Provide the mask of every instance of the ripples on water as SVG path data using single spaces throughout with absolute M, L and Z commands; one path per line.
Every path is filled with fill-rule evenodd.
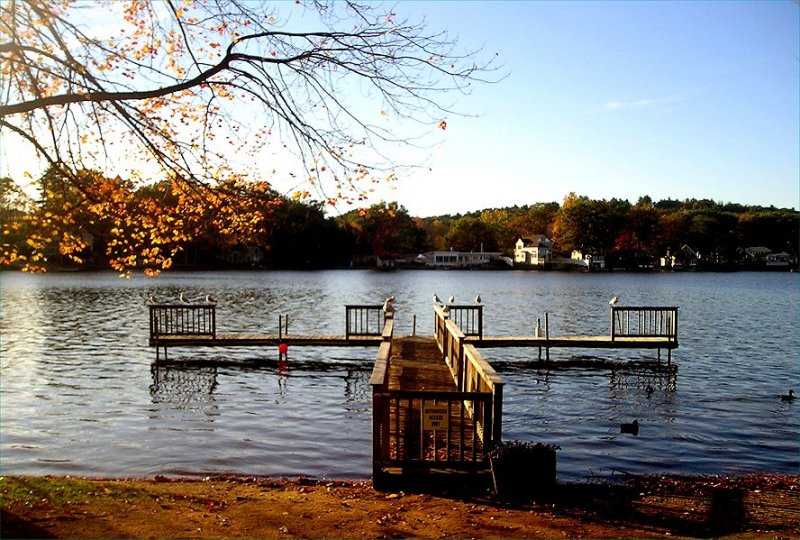
M 291 334 L 343 334 L 345 303 L 379 303 L 391 293 L 398 296 L 397 334 L 416 332 L 430 335 L 433 321 L 429 297 L 434 292 L 467 304 L 479 292 L 484 299 L 485 334 L 532 334 L 537 320 L 549 313 L 551 335 L 608 333 L 608 298 L 617 293 L 626 305 L 672 305 L 680 307 L 680 348 L 673 353 L 677 376 L 642 369 L 598 370 L 571 368 L 544 372 L 525 366 L 538 352 L 524 349 L 489 349 L 483 353 L 505 378 L 504 437 L 559 443 L 559 475 L 563 480 L 625 472 L 733 473 L 749 471 L 798 473 L 799 403 L 780 402 L 779 395 L 799 386 L 798 274 L 572 274 L 527 272 L 403 271 L 388 274 L 364 271 L 252 272 L 170 274 L 154 279 L 121 280 L 113 274 L 0 275 L 0 425 L 0 460 L 5 474 L 70 474 L 107 476 L 221 473 L 367 478 L 371 469 L 371 397 L 368 382 L 375 353 L 373 349 L 292 348 L 288 363 L 278 362 L 276 351 L 245 348 L 222 350 L 171 350 L 169 363 L 154 365 L 154 351 L 147 347 L 147 295 L 174 301 L 181 292 L 197 300 L 212 292 L 218 301 L 218 329 L 222 332 L 277 332 L 278 315 L 288 315 Z M 648 351 L 582 351 L 553 349 L 553 360 L 578 357 L 641 360 L 656 354 Z M 619 424 L 637 418 L 641 425 L 639 437 L 619 434 Z

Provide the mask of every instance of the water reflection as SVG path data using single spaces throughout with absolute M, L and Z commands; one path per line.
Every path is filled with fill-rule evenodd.
M 288 390 L 287 382 L 293 369 L 299 378 L 311 374 L 327 373 L 343 381 L 342 394 L 347 411 L 362 413 L 369 410 L 361 405 L 371 403 L 371 387 L 369 383 L 372 367 L 369 363 L 343 363 L 305 359 L 293 359 L 287 354 L 278 354 L 277 358 L 239 358 L 223 356 L 206 357 L 200 356 L 184 356 L 168 359 L 160 358 L 151 364 L 152 383 L 149 388 L 153 403 L 188 404 L 210 403 L 214 401 L 214 394 L 219 385 L 220 368 L 226 368 L 227 373 L 249 372 L 259 377 L 268 379 L 273 372 L 277 381 L 277 394 L 282 397 L 286 397 Z
M 351 412 L 361 412 L 367 410 L 362 406 L 353 407 L 352 404 L 371 404 L 372 396 L 372 390 L 369 382 L 371 375 L 371 369 L 363 367 L 348 367 L 344 379 L 345 383 L 344 394 L 345 399 L 348 404 L 347 410 Z
M 613 390 L 622 389 L 627 390 L 631 387 L 641 391 L 649 398 L 656 389 L 670 392 L 675 392 L 677 388 L 677 366 L 673 365 L 669 366 L 657 364 L 653 365 L 641 364 L 634 364 L 612 368 L 609 377 L 609 388 Z
M 150 387 L 150 394 L 154 404 L 166 403 L 183 405 L 184 404 L 209 403 L 214 401 L 214 392 L 218 384 L 217 379 L 218 371 L 216 366 L 183 365 L 177 364 L 155 363 L 150 367 L 153 381 Z
M 678 365 L 672 364 L 657 363 L 653 361 L 610 361 L 605 359 L 588 356 L 574 356 L 553 361 L 494 361 L 487 355 L 492 366 L 501 374 L 512 374 L 518 371 L 532 374 L 531 382 L 535 385 L 543 385 L 547 389 L 551 374 L 570 371 L 583 374 L 588 372 L 607 373 L 610 389 L 626 389 L 630 387 L 638 388 L 646 392 L 647 388 L 664 390 L 675 393 L 677 386 Z
M 288 355 L 284 356 L 282 354 L 278 361 L 277 368 L 278 382 L 279 392 L 281 396 L 284 396 L 286 392 L 286 381 L 289 375 L 289 366 Z

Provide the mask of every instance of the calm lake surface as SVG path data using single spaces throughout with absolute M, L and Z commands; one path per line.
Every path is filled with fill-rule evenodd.
M 505 379 L 504 438 L 558 443 L 558 479 L 569 481 L 618 473 L 797 473 L 800 468 L 800 403 L 779 400 L 791 388 L 800 393 L 799 273 L 582 274 L 505 271 L 400 271 L 392 273 L 354 271 L 169 273 L 154 279 L 140 277 L 124 280 L 111 273 L 29 275 L 0 272 L 0 473 L 5 474 L 44 474 L 101 476 L 237 474 L 283 476 L 306 475 L 330 478 L 368 478 L 371 473 L 371 395 L 368 383 L 377 348 L 291 348 L 288 363 L 279 363 L 276 349 L 170 349 L 170 363 L 155 365 L 155 351 L 148 347 L 147 295 L 174 301 L 181 292 L 200 301 L 210 292 L 218 300 L 217 325 L 220 332 L 277 332 L 278 315 L 289 315 L 290 334 L 343 334 L 345 303 L 380 303 L 391 294 L 398 296 L 395 335 L 412 334 L 414 314 L 417 334 L 432 335 L 431 295 L 456 296 L 457 303 L 470 303 L 478 292 L 483 296 L 485 335 L 532 335 L 536 320 L 549 313 L 551 335 L 608 334 L 608 299 L 619 294 L 622 305 L 678 305 L 680 347 L 674 351 L 675 377 L 639 369 L 556 369 L 545 373 L 525 365 L 539 354 L 531 349 L 486 349 L 482 353 Z M 655 357 L 656 351 L 605 351 L 552 349 L 551 359 L 594 358 L 635 361 Z M 637 419 L 641 425 L 638 437 L 619 434 L 620 423 Z M 656 389 L 648 398 L 646 386 Z

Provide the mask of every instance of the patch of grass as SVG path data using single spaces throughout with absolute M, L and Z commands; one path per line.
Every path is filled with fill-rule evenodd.
M 86 480 L 58 477 L 0 477 L 0 505 L 7 506 L 15 503 L 30 504 L 45 502 L 52 505 L 60 505 L 87 502 L 101 497 L 105 497 L 117 500 L 134 500 L 142 497 L 141 491 L 128 487 L 108 485 Z

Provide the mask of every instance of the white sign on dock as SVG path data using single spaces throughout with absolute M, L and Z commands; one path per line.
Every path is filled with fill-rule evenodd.
M 448 429 L 448 409 L 446 405 L 425 404 L 423 410 L 423 430 L 444 430 Z

